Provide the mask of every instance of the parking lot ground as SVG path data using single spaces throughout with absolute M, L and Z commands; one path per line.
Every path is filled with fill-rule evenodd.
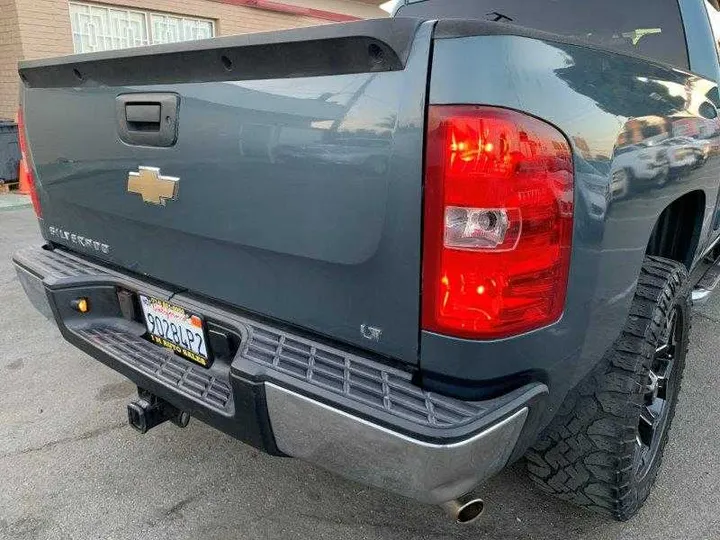
M 63 342 L 57 330 L 30 306 L 17 280 L 9 260 L 14 249 L 41 242 L 32 208 L 0 211 L 0 540 L 41 539 L 302 539 L 456 539 L 720 540 L 720 368 L 717 352 L 720 348 L 720 297 L 714 299 L 695 317 L 691 349 L 680 402 L 658 484 L 640 514 L 628 523 L 616 523 L 545 496 L 524 476 L 521 465 L 513 466 L 477 490 L 487 503 L 486 516 L 477 524 L 463 528 L 450 522 L 440 510 L 338 478 L 300 461 L 268 457 L 194 420 L 184 431 L 166 423 L 143 437 L 126 425 L 126 404 L 136 390 L 124 378 Z
M 24 207 L 28 207 L 31 206 L 31 202 L 29 196 L 15 193 L 0 193 L 0 211 L 7 210 L 12 210 Z

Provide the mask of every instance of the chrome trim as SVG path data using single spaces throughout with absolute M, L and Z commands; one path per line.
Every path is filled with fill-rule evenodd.
M 700 256 L 695 259 L 698 261 L 700 261 L 717 246 L 720 242 L 720 236 L 716 238 L 702 251 Z
M 698 289 L 694 289 L 692 292 L 691 298 L 693 306 L 698 307 L 705 305 L 708 301 L 713 291 L 707 289 L 702 288 Z
M 440 506 L 446 513 L 450 517 L 458 524 L 464 525 L 473 523 L 483 515 L 485 510 L 485 504 L 483 500 L 479 498 L 473 498 L 469 496 L 461 499 L 455 499 L 441 504 Z
M 344 477 L 366 484 L 382 488 L 430 504 L 439 504 L 461 497 L 475 488 L 479 483 L 501 470 L 506 464 L 517 442 L 528 415 L 528 408 L 524 407 L 509 417 L 468 439 L 450 444 L 437 444 L 415 439 L 339 410 L 271 383 L 264 383 L 269 417 L 277 447 L 287 455 L 305 460 Z

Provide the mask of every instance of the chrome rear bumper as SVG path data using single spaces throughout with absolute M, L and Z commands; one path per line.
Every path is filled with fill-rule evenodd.
M 359 482 L 389 490 L 426 503 L 439 504 L 459 497 L 468 493 L 484 480 L 500 471 L 507 463 L 526 421 L 529 409 L 523 408 L 489 428 L 461 441 L 448 444 L 429 443 L 392 431 L 270 383 L 265 386 L 270 421 L 278 448 L 287 454 L 316 464 L 325 469 Z

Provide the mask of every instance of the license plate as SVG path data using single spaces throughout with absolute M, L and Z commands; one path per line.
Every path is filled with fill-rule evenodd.
M 207 348 L 206 335 L 202 318 L 189 312 L 183 308 L 159 299 L 140 295 L 141 304 L 145 318 L 146 326 L 151 340 L 157 344 L 173 350 L 184 357 L 206 367 L 210 364 L 210 360 Z

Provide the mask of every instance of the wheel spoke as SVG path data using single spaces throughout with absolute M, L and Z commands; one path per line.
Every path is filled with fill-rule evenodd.
M 671 358 L 674 356 L 677 343 L 677 319 L 678 315 L 676 310 L 674 310 L 669 318 L 664 330 L 661 335 L 660 343 L 655 352 L 655 358 Z
M 644 445 L 641 436 L 638 434 L 635 439 L 636 441 L 636 445 L 634 453 L 633 464 L 633 468 L 636 472 L 641 468 L 644 462 L 644 457 L 646 453 L 648 447 Z
M 667 400 L 667 392 L 672 372 L 674 365 L 674 360 L 670 360 L 665 363 L 664 368 L 662 372 L 657 374 L 657 397 L 663 400 Z
M 648 381 L 645 388 L 645 401 L 646 405 L 650 405 L 656 398 L 658 393 L 659 385 L 659 379 L 653 370 L 650 370 L 648 374 Z
M 655 358 L 663 358 L 669 355 L 671 348 L 671 347 L 670 343 L 665 343 L 657 348 L 655 352 Z
M 656 426 L 658 416 L 656 416 L 655 412 L 651 409 L 651 405 L 643 407 L 641 412 L 640 419 L 645 425 L 648 429 L 649 427 L 652 431 Z
M 649 378 L 650 382 L 646 395 L 646 402 L 649 406 L 658 398 L 665 400 L 667 397 L 668 382 L 670 378 L 674 364 L 674 357 L 677 349 L 678 317 L 677 311 L 673 311 L 669 319 L 660 341 L 661 344 L 656 348 L 654 359 Z
M 644 403 L 640 411 L 638 426 L 636 434 L 636 446 L 634 462 L 636 473 L 640 478 L 646 473 L 655 456 L 667 423 L 669 402 L 673 391 L 674 370 L 676 362 L 676 355 L 680 349 L 683 336 L 682 314 L 676 305 L 668 315 L 664 326 L 659 333 L 651 365 L 647 375 L 647 380 L 644 392 Z
M 652 368 L 650 372 L 650 379 L 657 379 L 661 381 L 669 379 L 673 369 L 674 365 L 674 357 L 666 357 L 664 358 L 657 358 L 653 364 Z

